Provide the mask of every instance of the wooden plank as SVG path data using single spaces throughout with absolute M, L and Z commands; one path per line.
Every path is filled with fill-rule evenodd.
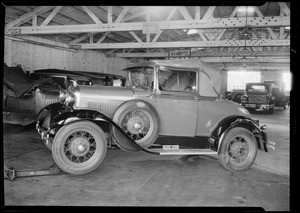
M 96 15 L 86 6 L 81 6 L 82 8 L 89 16 L 96 24 L 102 24 L 102 23 Z
M 59 11 L 63 6 L 57 6 L 49 15 L 44 21 L 41 25 L 41 26 L 45 26 L 49 24 L 49 23 L 53 18 Z

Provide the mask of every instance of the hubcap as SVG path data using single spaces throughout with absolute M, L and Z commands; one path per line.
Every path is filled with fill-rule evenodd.
M 228 153 L 231 159 L 232 160 L 237 163 L 239 163 L 243 161 L 247 158 L 249 151 L 249 146 L 246 139 L 242 137 L 235 137 L 235 138 L 231 140 L 229 144 Z
M 65 156 L 71 161 L 75 163 L 83 163 L 87 161 L 94 155 L 96 148 L 96 144 L 95 140 L 93 136 L 87 132 L 83 131 L 79 131 L 70 135 L 65 142 L 64 149 Z
M 131 138 L 137 142 L 142 142 L 146 140 L 151 134 L 153 130 L 153 121 L 149 113 L 143 110 L 136 109 L 131 111 L 130 111 L 124 115 L 124 116 L 121 123 L 121 127 Z

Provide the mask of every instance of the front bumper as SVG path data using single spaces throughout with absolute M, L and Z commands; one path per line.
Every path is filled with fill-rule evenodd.
M 41 138 L 45 143 L 46 145 L 51 144 L 52 144 L 52 138 L 49 130 L 44 128 L 40 126 L 40 121 L 37 121 L 36 125 L 36 129 L 39 134 L 40 134 Z

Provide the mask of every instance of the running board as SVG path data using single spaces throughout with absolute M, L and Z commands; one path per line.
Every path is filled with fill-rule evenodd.
M 175 145 L 169 145 L 171 146 L 166 145 L 168 146 L 163 146 L 163 148 L 153 148 L 150 150 L 159 153 L 159 155 L 209 155 L 218 154 L 217 152 L 210 149 L 179 149 L 179 147 Z

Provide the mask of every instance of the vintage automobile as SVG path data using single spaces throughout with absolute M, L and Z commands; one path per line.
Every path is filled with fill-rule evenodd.
M 244 95 L 245 91 L 246 90 L 237 89 L 235 90 L 233 90 L 229 92 L 227 92 L 227 97 L 225 97 L 229 100 L 231 100 L 238 103 L 241 103 L 241 97 Z
M 125 85 L 125 78 L 121 76 L 103 73 L 79 71 L 74 71 L 55 69 L 50 69 L 36 70 L 29 75 L 25 74 L 21 67 L 9 67 L 4 63 L 4 79 L 3 86 L 4 90 L 3 105 L 3 123 L 6 124 L 14 125 L 13 129 L 16 129 L 17 125 L 22 127 L 31 124 L 35 119 L 41 109 L 48 105 L 59 101 L 59 93 L 60 89 L 66 89 L 71 85 L 100 85 L 123 86 Z
M 284 82 L 280 81 L 263 81 L 266 83 L 272 84 L 272 94 L 274 95 L 275 99 L 275 106 L 278 107 L 283 107 L 285 110 L 288 104 L 288 96 L 286 95 L 285 86 Z
M 245 108 L 255 110 L 265 110 L 269 113 L 272 114 L 275 106 L 275 98 L 272 92 L 273 87 L 272 84 L 266 83 L 247 83 L 246 86 L 246 90 L 245 94 L 241 97 L 241 103 Z
M 57 103 L 47 106 L 39 115 L 36 125 L 37 130 L 43 139 L 52 145 L 52 155 L 55 162 L 63 171 L 76 175 L 91 172 L 99 166 L 105 157 L 110 138 L 122 149 L 130 152 L 143 151 L 151 154 L 164 155 L 218 155 L 222 165 L 228 170 L 233 172 L 249 169 L 255 160 L 258 148 L 267 152 L 269 148 L 275 148 L 273 142 L 268 141 L 264 125 L 260 127 L 258 120 L 253 120 L 247 109 L 237 103 L 220 98 L 219 93 L 222 81 L 222 73 L 208 64 L 197 60 L 184 59 L 180 60 L 157 60 L 142 62 L 129 66 L 124 69 L 127 73 L 127 87 L 82 86 L 69 87 L 67 91 L 60 91 L 60 97 L 61 103 Z M 51 115 L 46 126 L 43 119 Z

